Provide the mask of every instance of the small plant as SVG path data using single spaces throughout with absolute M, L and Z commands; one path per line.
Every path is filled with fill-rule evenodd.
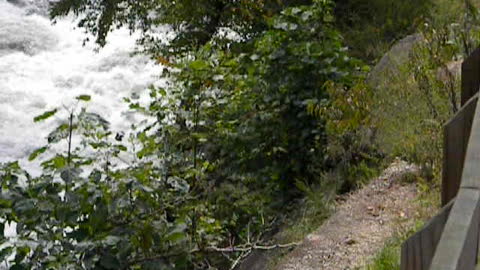
M 389 270 L 400 269 L 400 258 L 398 244 L 392 244 L 387 244 L 375 258 L 372 264 L 368 266 L 367 266 L 365 270 Z

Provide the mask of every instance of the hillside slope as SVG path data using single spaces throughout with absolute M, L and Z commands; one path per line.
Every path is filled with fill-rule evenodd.
M 416 167 L 401 161 L 396 161 L 379 177 L 363 188 L 344 197 L 344 201 L 339 203 L 335 213 L 316 231 L 307 236 L 301 245 L 283 258 L 274 269 L 279 270 L 314 270 L 318 269 L 333 270 L 355 269 L 363 266 L 384 246 L 385 242 L 398 231 L 412 227 L 416 216 L 418 216 L 417 205 L 415 201 L 418 194 L 416 184 L 403 181 L 406 175 L 416 171 Z

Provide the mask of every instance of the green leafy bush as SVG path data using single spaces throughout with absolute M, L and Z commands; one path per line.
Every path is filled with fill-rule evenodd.
M 145 104 L 126 98 L 129 109 L 146 115 L 148 120 L 136 124 L 123 135 L 113 134 L 106 119 L 83 108 L 70 110 L 65 120 L 48 137 L 48 144 L 32 153 L 30 160 L 42 159 L 43 173 L 37 177 L 32 177 L 15 163 L 4 165 L 0 171 L 3 188 L 0 218 L 17 224 L 17 238 L 12 243 L 3 238 L 5 258 L 15 256 L 7 262 L 13 267 L 31 269 L 159 269 L 225 269 L 233 266 L 259 245 L 267 244 L 266 235 L 276 224 L 276 217 L 285 204 L 305 191 L 297 183 L 314 184 L 322 173 L 335 165 L 336 160 L 327 156 L 329 115 L 315 116 L 307 111 L 308 103 L 329 99 L 334 93 L 329 91 L 329 84 L 341 85 L 346 92 L 362 71 L 358 61 L 349 57 L 339 33 L 333 26 L 332 1 L 314 1 L 305 5 L 285 4 L 280 8 L 246 1 L 233 3 L 247 16 L 251 9 L 274 14 L 256 17 L 246 25 L 239 22 L 234 26 L 246 31 L 250 27 L 257 29 L 237 40 L 212 38 L 200 43 L 201 37 L 188 28 L 171 44 L 184 44 L 176 50 L 168 51 L 169 46 L 153 51 L 152 56 L 165 65 L 163 76 L 169 80 L 167 86 L 150 89 L 150 102 Z M 144 1 L 124 3 L 131 8 L 108 9 L 111 1 L 85 2 L 58 1 L 54 5 L 53 16 L 65 14 L 72 10 L 82 16 L 80 23 L 96 35 L 101 46 L 111 25 L 134 22 L 145 23 L 144 12 L 158 10 Z M 189 25 L 199 31 L 202 19 L 216 15 L 200 8 L 193 16 L 158 13 L 160 22 L 171 20 L 173 25 L 192 19 Z M 60 110 L 56 109 L 38 116 L 35 121 L 46 121 Z M 174 11 L 182 11 L 179 7 L 160 1 L 159 8 L 164 5 Z M 90 97 L 83 95 L 77 98 L 79 105 L 89 101 Z M 354 132 L 359 123 L 345 125 L 348 132 Z M 206 8 L 216 1 L 202 1 Z M 130 11 L 141 17 L 128 17 Z M 359 158 L 357 168 L 363 168 Z M 344 103 L 342 110 L 349 111 Z M 186 5 L 193 2 L 181 1 Z
M 398 156 L 422 166 L 427 179 L 438 178 L 441 168 L 443 141 L 443 126 L 459 108 L 460 84 L 460 77 L 451 69 L 452 63 L 459 62 L 471 52 L 474 44 L 478 43 L 479 28 L 474 22 L 478 20 L 477 11 L 473 5 L 467 4 L 458 10 L 450 11 L 455 15 L 445 16 L 436 15 L 428 18 L 420 29 L 424 40 L 416 45 L 410 55 L 410 60 L 397 72 L 384 74 L 385 80 L 375 91 L 372 117 L 373 123 L 376 127 L 378 147 L 393 156 Z M 455 18 L 455 21 L 446 21 L 445 18 Z

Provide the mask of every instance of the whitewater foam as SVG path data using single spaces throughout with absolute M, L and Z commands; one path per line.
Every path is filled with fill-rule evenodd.
M 57 123 L 65 119 L 67 112 L 65 110 L 44 123 L 33 123 L 33 118 L 45 111 L 60 107 L 70 108 L 75 105 L 75 97 L 81 94 L 92 95 L 92 100 L 88 106 L 90 111 L 99 113 L 109 121 L 114 132 L 128 129 L 132 122 L 136 121 L 136 117 L 131 117 L 131 121 L 126 121 L 122 114 L 128 109 L 122 98 L 134 95 L 142 96 L 147 94 L 145 90 L 151 85 L 163 85 L 158 76 L 161 72 L 161 67 L 145 56 L 130 56 L 135 47 L 135 37 L 131 36 L 128 30 L 120 29 L 110 34 L 107 46 L 95 53 L 95 43 L 82 46 L 85 36 L 84 32 L 76 28 L 72 18 L 59 19 L 54 26 L 43 14 L 43 2 L 34 6 L 32 1 L 16 1 L 15 5 L 5 0 L 0 0 L 0 163 L 20 159 L 23 166 L 38 171 L 38 164 L 28 162 L 26 158 L 33 150 L 45 144 L 47 135 Z

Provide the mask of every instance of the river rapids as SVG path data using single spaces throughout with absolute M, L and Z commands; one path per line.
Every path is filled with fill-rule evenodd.
M 75 29 L 75 21 L 69 17 L 58 20 L 56 24 L 52 24 L 47 15 L 47 0 L 0 0 L 0 162 L 19 160 L 24 168 L 39 171 L 38 164 L 27 161 L 27 157 L 33 150 L 46 144 L 46 137 L 53 128 L 65 119 L 67 110 L 44 123 L 34 123 L 34 117 L 54 108 L 70 108 L 75 105 L 75 97 L 82 94 L 91 95 L 92 99 L 88 106 L 89 110 L 100 114 L 110 122 L 113 132 L 119 132 L 127 129 L 135 119 L 123 101 L 124 97 L 136 96 L 141 98 L 148 86 L 161 84 L 158 77 L 161 68 L 147 57 L 130 55 L 135 47 L 135 38 L 131 36 L 127 30 L 117 30 L 109 36 L 107 46 L 97 51 L 94 44 L 82 45 L 86 34 L 80 29 Z

